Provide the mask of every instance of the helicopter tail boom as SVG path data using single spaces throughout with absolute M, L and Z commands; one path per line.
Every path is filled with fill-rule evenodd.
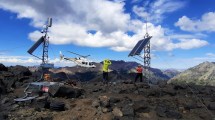
M 60 50 L 60 60 L 64 59 L 64 56 Z

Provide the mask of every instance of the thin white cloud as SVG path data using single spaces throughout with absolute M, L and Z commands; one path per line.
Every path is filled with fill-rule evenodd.
M 146 20 L 147 17 L 147 20 L 154 23 L 158 23 L 163 22 L 161 21 L 165 18 L 165 14 L 173 12 L 182 8 L 186 5 L 186 2 L 182 1 L 172 0 L 157 0 L 154 2 L 146 1 L 143 6 L 134 6 L 133 8 L 133 12 L 140 17 Z
M 179 19 L 175 24 L 175 26 L 181 27 L 179 28 L 182 30 L 192 32 L 215 32 L 215 20 L 214 22 L 215 16 L 215 12 L 210 12 L 203 14 L 201 18 L 202 19 L 192 19 L 186 16 L 184 16 L 180 18 Z
M 206 56 L 209 57 L 215 57 L 215 53 L 206 53 Z
M 8 66 L 11 65 L 17 65 L 30 66 L 39 65 L 41 64 L 41 60 L 37 59 L 33 57 L 25 56 L 15 56 L 3 55 L 5 56 L 0 56 L 0 63 L 2 63 Z M 51 59 L 50 58 L 49 63 L 54 63 L 55 66 L 74 66 L 74 63 L 70 61 L 62 61 L 58 58 L 53 58 L 55 59 Z
M 186 49 L 190 49 L 202 47 L 207 45 L 210 44 L 206 41 L 198 39 L 181 39 L 179 43 L 172 44 L 172 47 L 170 44 L 170 47 L 177 48 Z
M 117 2 L 106 0 L 94 0 L 88 1 L 72 0 L 74 1 L 67 0 L 63 0 L 59 2 L 58 0 L 52 0 L 52 2 L 45 0 L 33 0 L 29 1 L 21 0 L 20 1 L 14 0 L 0 0 L 0 8 L 16 13 L 17 13 L 18 18 L 28 18 L 32 20 L 31 24 L 35 27 L 42 27 L 42 26 L 46 19 L 46 17 L 53 17 L 53 25 L 49 31 L 50 38 L 50 42 L 57 45 L 62 44 L 74 44 L 79 46 L 98 47 L 106 47 L 113 50 L 118 51 L 128 51 L 132 49 L 138 41 L 144 37 L 144 33 L 146 33 L 145 27 L 145 23 L 140 20 L 131 18 L 129 14 L 125 13 L 124 2 Z M 208 44 L 205 40 L 197 39 L 195 37 L 189 38 L 181 37 L 176 44 L 173 39 L 166 34 L 166 29 L 160 25 L 156 25 L 150 22 L 149 21 L 148 26 L 149 34 L 153 36 L 151 42 L 152 50 L 157 50 L 170 51 L 174 49 L 189 49 L 201 47 Z M 150 6 L 153 11 L 150 14 L 154 13 L 157 14 L 158 18 L 163 17 L 164 14 L 175 11 L 184 6 L 184 2 L 165 0 L 158 0 L 153 3 Z M 42 34 L 38 31 L 35 31 L 29 34 L 29 38 L 34 41 L 38 40 Z M 128 31 L 131 31 L 135 34 L 131 36 L 127 34 Z M 95 34 L 89 33 L 90 30 L 96 30 Z
M 136 3 L 140 2 L 140 0 L 132 0 L 131 3 Z
M 169 52 L 168 55 L 170 57 L 174 57 L 175 55 L 171 52 Z

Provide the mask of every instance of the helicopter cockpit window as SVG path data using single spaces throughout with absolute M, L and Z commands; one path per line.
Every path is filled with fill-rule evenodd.
M 91 63 L 90 61 L 89 65 L 93 65 L 92 61 Z

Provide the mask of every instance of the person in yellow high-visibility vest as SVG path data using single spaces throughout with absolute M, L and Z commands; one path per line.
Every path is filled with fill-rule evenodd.
M 111 64 L 111 61 L 109 59 L 105 59 L 103 62 L 103 81 L 104 83 L 108 83 L 108 69 Z

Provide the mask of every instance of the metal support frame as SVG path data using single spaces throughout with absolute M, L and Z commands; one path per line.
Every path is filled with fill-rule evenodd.
M 144 67 L 149 68 L 150 68 L 151 59 L 150 54 L 150 40 L 149 42 L 144 48 Z
M 151 75 L 150 77 L 150 66 L 151 62 L 150 49 L 150 41 L 151 37 L 153 36 L 149 36 L 148 32 L 147 21 L 146 23 L 146 34 L 144 36 L 145 41 L 148 37 L 150 39 L 148 39 L 149 41 L 146 43 L 142 44 L 143 46 L 144 44 L 144 48 L 142 45 L 141 47 L 139 46 L 140 49 L 139 49 L 138 48 L 138 44 L 141 44 L 141 42 L 141 41 L 138 42 L 132 50 L 129 55 L 130 56 L 131 56 L 140 61 L 144 63 L 144 67 L 146 71 L 145 72 L 145 76 L 149 77 L 147 78 L 150 79 Z M 141 53 L 140 48 L 142 50 L 144 50 L 144 56 L 141 56 L 140 53 L 140 51 Z M 134 57 L 135 55 L 139 56 L 141 59 L 136 58 Z M 138 49 L 138 55 L 137 52 L 137 50 L 136 49 Z M 149 82 L 149 80 L 147 81 Z
M 49 41 L 47 37 L 45 36 L 44 35 L 45 39 L 44 37 L 45 40 L 43 44 L 43 51 L 42 60 L 42 64 L 44 64 L 48 63 L 48 51 Z
M 150 73 L 150 68 L 151 62 L 150 47 L 150 39 L 149 41 L 145 47 L 144 48 L 144 59 L 143 57 L 144 61 L 144 66 L 145 70 L 148 70 L 146 71 L 145 72 L 145 76 L 149 79 L 147 81 L 149 85 L 150 83 L 150 76 L 151 78 Z M 144 37 L 145 38 L 149 37 L 149 35 L 147 31 Z M 147 30 L 147 24 L 146 26 L 146 32 Z

